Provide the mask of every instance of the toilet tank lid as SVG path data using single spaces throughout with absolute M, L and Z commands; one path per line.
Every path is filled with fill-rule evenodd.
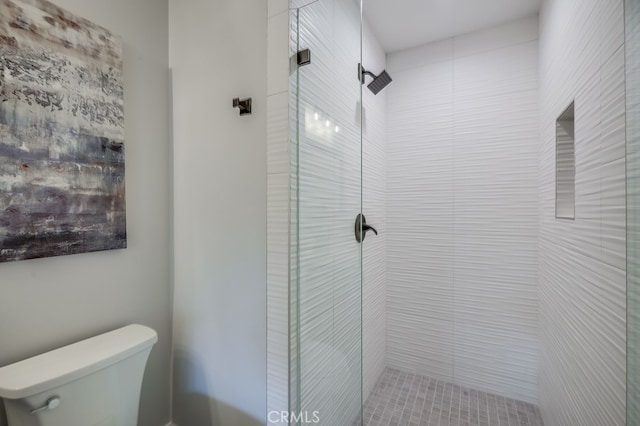
M 151 328 L 136 324 L 117 329 L 46 353 L 0 368 L 0 397 L 10 399 L 20 399 L 46 391 L 68 383 L 105 368 L 148 348 L 158 341 L 157 333 Z

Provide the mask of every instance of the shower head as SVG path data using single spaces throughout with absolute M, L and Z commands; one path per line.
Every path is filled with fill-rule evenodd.
M 367 87 L 372 91 L 375 96 L 390 83 L 392 82 L 390 75 L 384 69 L 381 74 L 374 78 L 374 79 Z
M 366 86 L 369 88 L 374 95 L 376 95 L 382 90 L 390 83 L 392 82 L 392 79 L 388 73 L 384 70 L 377 76 L 371 72 L 364 69 L 361 64 L 358 64 L 359 68 L 358 67 L 359 78 L 362 84 L 365 84 L 365 75 L 370 75 L 374 80 Z

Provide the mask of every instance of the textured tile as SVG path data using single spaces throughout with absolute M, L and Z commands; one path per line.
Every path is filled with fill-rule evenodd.
M 454 260 L 454 381 L 534 402 L 537 398 L 536 380 L 537 312 L 537 190 L 537 43 L 533 41 L 503 48 L 456 60 L 454 64 L 456 118 L 454 124 L 455 141 L 454 164 L 455 175 L 454 194 L 455 241 Z
M 539 292 L 540 320 L 539 403 L 546 424 L 564 426 L 625 425 L 625 262 L 625 218 L 624 63 L 622 45 L 623 2 L 619 0 L 574 2 L 557 0 L 543 3 L 540 15 L 540 129 L 547 129 L 565 104 L 575 98 L 576 114 L 576 221 L 561 221 L 553 218 L 555 184 L 554 137 L 545 130 L 541 133 L 539 166 L 540 248 L 540 271 Z
M 600 56 L 602 63 L 607 62 L 612 55 L 624 44 L 625 34 L 625 0 L 608 0 L 598 2 L 598 8 L 596 11 L 600 24 Z
M 394 82 L 388 87 L 387 197 L 387 361 L 390 366 L 534 401 L 537 397 L 537 331 L 538 127 L 538 105 L 536 19 L 532 18 L 447 41 L 458 47 L 446 55 L 446 41 L 391 55 L 388 62 L 395 63 Z M 436 60 L 419 58 L 431 52 L 440 52 Z M 408 62 L 413 60 L 417 65 L 408 69 Z
M 359 207 L 359 181 L 355 180 L 360 158 L 359 146 L 345 142 L 358 139 L 359 127 L 346 117 L 353 117 L 355 100 L 360 88 L 347 65 L 334 68 L 334 60 L 346 62 L 358 47 L 357 43 L 341 43 L 341 39 L 357 40 L 359 16 L 353 3 L 323 2 L 300 11 L 300 46 L 312 48 L 315 67 L 302 69 L 300 76 L 300 115 L 294 113 L 289 122 L 301 121 L 300 160 L 302 166 L 300 185 L 300 267 L 301 285 L 298 293 L 289 295 L 294 299 L 299 295 L 301 304 L 301 405 L 323 410 L 325 422 L 347 415 L 359 406 L 360 390 L 359 354 L 360 318 L 360 299 L 358 247 L 353 240 L 352 224 Z M 367 161 L 365 170 L 367 185 L 363 189 L 363 202 L 371 223 L 377 225 L 382 235 L 378 238 L 370 237 L 363 246 L 366 254 L 362 295 L 365 322 L 363 331 L 365 392 L 370 391 L 385 367 L 385 266 L 384 116 L 385 98 L 365 95 L 364 151 Z M 296 101 L 297 87 L 293 82 L 289 91 L 269 96 L 268 141 L 268 186 L 270 211 L 268 231 L 269 269 L 271 302 L 270 347 L 283 342 L 278 331 L 287 314 L 286 293 L 280 291 L 287 265 L 288 220 L 294 227 L 297 221 L 295 180 L 288 181 L 289 173 L 296 172 L 297 126 L 287 128 L 287 101 Z M 373 39 L 366 38 L 364 54 L 372 67 L 384 69 L 385 54 Z M 276 381 L 282 369 L 282 355 L 270 353 L 270 383 L 278 388 L 271 399 L 278 400 L 282 383 Z M 331 132 L 318 133 L 306 119 L 317 113 L 332 123 Z M 352 210 L 341 211 L 340 190 L 343 181 L 348 181 Z M 292 19 L 289 39 L 292 52 L 296 50 L 296 19 Z M 293 256 L 297 248 L 294 243 L 289 250 L 292 255 L 289 274 L 295 278 L 297 257 Z M 329 93 L 321 81 L 334 80 L 339 87 Z M 291 217 L 281 208 L 291 195 Z M 279 24 L 277 15 L 269 21 L 271 25 Z M 341 158 L 349 158 L 352 164 L 342 164 Z M 340 126 L 340 133 L 332 131 L 335 125 Z M 290 144 L 287 138 L 288 130 L 293 138 Z
M 386 364 L 386 204 L 386 90 L 375 96 L 366 89 L 363 93 L 363 107 L 366 112 L 363 117 L 363 180 L 362 184 L 363 210 L 369 224 L 374 225 L 380 234 L 376 236 L 369 234 L 362 247 L 363 251 L 362 321 L 363 327 L 362 343 L 363 349 L 363 399 L 368 396 L 383 372 Z M 386 55 L 365 21 L 363 36 L 363 63 L 375 70 L 385 69 Z
M 267 174 L 289 173 L 290 163 L 288 124 L 289 115 L 288 92 L 267 96 Z
M 600 84 L 600 93 L 601 121 L 602 128 L 601 135 L 602 162 L 606 163 L 620 159 L 625 157 L 626 152 L 625 141 L 625 70 L 624 49 L 620 48 L 616 52 L 604 65 L 601 71 Z
M 575 98 L 575 146 L 576 168 L 575 197 L 576 219 L 595 220 L 600 220 L 600 207 L 601 189 L 600 185 L 602 164 L 600 128 L 602 119 L 600 103 L 600 92 L 601 80 L 600 75 L 596 74 L 581 87 Z
M 301 8 L 312 5 L 317 0 L 290 0 L 290 8 L 294 9 Z
M 288 309 L 289 298 L 288 293 L 289 261 L 288 257 L 289 177 L 287 173 L 268 175 L 267 184 L 267 322 L 267 377 L 268 399 L 267 403 L 269 411 L 275 411 L 286 410 L 288 406 L 288 366 L 289 362 L 288 351 L 288 338 L 289 334 Z
M 299 99 L 298 104 L 297 152 L 299 156 L 298 188 L 299 196 L 297 208 L 299 255 L 297 288 L 299 301 L 300 405 L 302 411 L 320 411 L 323 424 L 344 424 L 345 419 L 354 419 L 360 411 L 362 388 L 361 332 L 365 333 L 368 346 L 379 353 L 370 343 L 371 334 L 361 328 L 361 301 L 373 294 L 362 291 L 361 270 L 361 245 L 354 240 L 353 225 L 361 206 L 361 164 L 360 121 L 355 119 L 359 107 L 360 85 L 354 75 L 352 58 L 359 56 L 359 11 L 355 3 L 328 0 L 312 4 L 298 11 L 299 47 L 312 49 L 313 65 L 300 68 L 297 73 Z M 385 129 L 376 129 L 377 135 L 370 135 L 372 143 Z M 375 107 L 370 106 L 373 119 Z
M 452 267 L 453 243 L 453 176 L 452 172 L 453 154 L 453 85 L 452 62 L 450 57 L 448 62 L 442 62 L 393 74 L 394 82 L 388 87 L 387 204 L 387 352 L 388 365 L 409 370 L 416 368 L 439 377 L 452 377 L 452 360 L 453 338 L 451 334 L 453 315 Z
M 601 204 L 602 212 L 602 260 L 607 264 L 625 270 L 626 268 L 626 207 L 626 162 L 624 157 L 618 160 L 603 165 L 601 182 L 602 190 Z
M 268 22 L 267 47 L 267 94 L 271 95 L 287 91 L 288 87 L 289 75 L 289 13 L 285 11 L 276 15 L 269 17 Z
M 627 358 L 627 394 L 631 397 L 627 399 L 627 425 L 640 424 L 640 241 L 640 121 L 636 118 L 640 116 L 640 1 L 626 1 L 625 6 L 625 15 L 627 32 L 625 49 L 626 53 L 627 123 L 626 121 L 628 138 L 627 143 L 627 266 L 628 275 L 627 280 L 627 345 L 628 349 Z
M 287 86 L 288 88 L 288 40 L 289 28 L 288 0 L 269 0 L 268 5 L 268 75 L 269 93 L 267 99 L 267 282 L 267 411 L 283 411 L 289 408 L 289 264 L 289 241 L 290 195 L 288 120 L 289 116 Z M 278 82 L 284 82 L 284 93 L 278 93 Z

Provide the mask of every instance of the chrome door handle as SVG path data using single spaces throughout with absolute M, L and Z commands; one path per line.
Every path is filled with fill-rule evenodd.
M 364 215 L 358 214 L 356 218 L 355 225 L 355 233 L 356 241 L 360 243 L 365 239 L 367 231 L 373 231 L 377 236 L 378 234 L 376 229 L 366 223 L 366 219 Z

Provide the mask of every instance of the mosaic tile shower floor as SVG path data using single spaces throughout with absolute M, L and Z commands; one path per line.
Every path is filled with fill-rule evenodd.
M 535 405 L 471 389 L 423 376 L 387 368 L 379 380 L 363 408 L 364 426 L 543 426 L 540 412 Z

